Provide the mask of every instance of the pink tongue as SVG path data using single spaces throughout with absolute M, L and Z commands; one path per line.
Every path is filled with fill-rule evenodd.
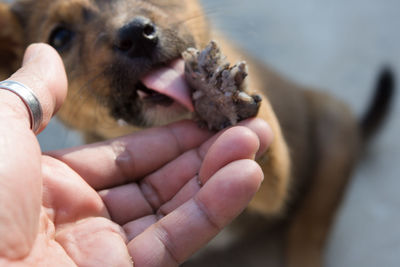
M 194 109 L 191 98 L 190 94 L 190 90 L 188 87 L 184 77 L 184 61 L 181 59 L 175 61 L 170 65 L 165 67 L 161 67 L 152 71 L 143 77 L 141 81 L 146 87 L 171 98 L 185 107 L 190 111 L 194 111 Z

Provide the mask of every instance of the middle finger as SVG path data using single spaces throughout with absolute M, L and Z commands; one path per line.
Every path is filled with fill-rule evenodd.
M 236 127 L 228 129 L 210 139 L 197 149 L 192 149 L 145 178 L 138 183 L 133 183 L 101 192 L 104 201 L 107 206 L 113 220 L 122 225 L 137 218 L 157 213 L 166 214 L 180 205 L 193 196 L 199 189 L 198 182 L 205 183 L 211 175 L 230 162 L 241 159 L 253 159 L 257 149 L 264 152 L 270 140 L 265 140 L 271 137 L 270 136 L 267 125 L 259 120 L 253 120 L 242 123 L 248 127 Z M 200 177 L 197 175 L 200 171 Z M 204 157 L 206 158 L 203 164 Z

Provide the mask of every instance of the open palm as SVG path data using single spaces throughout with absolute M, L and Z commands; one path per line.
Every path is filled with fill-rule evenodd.
M 0 156 L 0 266 L 133 266 L 176 266 L 204 245 L 243 210 L 259 187 L 263 177 L 261 170 L 254 160 L 256 154 L 264 152 L 271 140 L 270 129 L 266 123 L 257 119 L 244 122 L 239 126 L 224 131 L 215 135 L 200 129 L 192 122 L 186 121 L 163 127 L 150 129 L 128 136 L 106 142 L 42 155 L 35 137 L 29 129 L 29 118 L 25 107 L 16 96 L 0 90 L 0 133 L 3 144 Z M 44 107 L 46 124 L 62 101 L 66 85 L 61 62 L 53 50 L 46 46 L 40 45 L 28 49 L 24 66 L 12 79 L 25 83 L 35 91 Z M 53 72 L 41 71 L 41 67 L 48 69 L 48 64 L 53 64 Z M 37 79 L 30 79 L 30 74 Z

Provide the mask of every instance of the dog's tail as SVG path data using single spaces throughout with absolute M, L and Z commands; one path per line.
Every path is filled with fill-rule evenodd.
M 367 111 L 360 121 L 361 131 L 362 136 L 364 142 L 368 142 L 381 127 L 385 120 L 391 108 L 394 98 L 396 83 L 395 78 L 393 72 L 389 67 L 385 67 L 381 72 L 378 78 L 374 95 Z

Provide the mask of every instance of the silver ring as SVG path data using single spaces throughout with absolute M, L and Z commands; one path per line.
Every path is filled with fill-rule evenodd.
M 37 133 L 42 123 L 43 119 L 43 113 L 41 105 L 38 99 L 30 88 L 26 86 L 21 83 L 14 81 L 9 80 L 0 82 L 0 89 L 4 89 L 14 93 L 23 101 L 27 108 L 30 116 L 31 128 L 34 133 Z

